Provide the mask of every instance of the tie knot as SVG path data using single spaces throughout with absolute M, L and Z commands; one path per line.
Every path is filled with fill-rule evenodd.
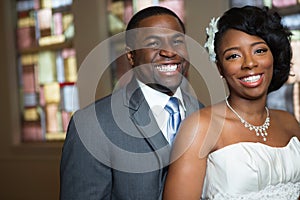
M 177 98 L 175 97 L 171 97 L 168 102 L 166 106 L 165 107 L 166 110 L 171 114 L 178 113 L 179 111 L 179 102 Z

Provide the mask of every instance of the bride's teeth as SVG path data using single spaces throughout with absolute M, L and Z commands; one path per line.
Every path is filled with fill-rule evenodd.
M 255 82 L 259 80 L 261 76 L 262 75 L 256 75 L 254 76 L 250 76 L 242 79 L 242 81 L 247 82 Z
M 156 68 L 161 72 L 171 72 L 176 70 L 177 68 L 177 64 L 172 64 L 168 65 L 157 65 Z

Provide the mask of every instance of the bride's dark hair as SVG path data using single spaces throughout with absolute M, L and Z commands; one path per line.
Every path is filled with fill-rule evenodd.
M 278 13 L 272 12 L 266 7 L 260 8 L 253 6 L 245 6 L 240 8 L 234 7 L 225 12 L 218 22 L 218 31 L 215 36 L 214 44 L 216 53 L 221 40 L 224 33 L 229 29 L 235 29 L 246 33 L 252 35 L 257 36 L 261 38 L 266 42 L 270 49 L 273 55 L 274 62 L 273 67 L 273 75 L 271 83 L 268 89 L 268 92 L 271 92 L 280 88 L 287 80 L 289 76 L 290 72 L 292 53 L 290 42 L 291 33 L 288 29 L 281 24 L 281 18 Z M 216 58 L 218 61 L 218 54 Z

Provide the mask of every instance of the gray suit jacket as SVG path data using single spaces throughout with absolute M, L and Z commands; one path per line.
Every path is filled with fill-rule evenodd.
M 76 112 L 73 116 L 68 127 L 67 136 L 63 147 L 60 170 L 60 200 L 98 200 L 102 199 L 133 200 L 155 200 L 160 199 L 167 170 L 169 161 L 170 147 L 160 130 L 137 82 L 134 78 L 127 86 L 87 107 Z M 183 98 L 186 108 L 186 116 L 204 106 L 197 100 L 183 91 Z

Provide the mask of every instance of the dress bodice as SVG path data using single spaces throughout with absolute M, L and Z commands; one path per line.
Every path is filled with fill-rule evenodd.
M 251 200 L 249 199 L 282 200 L 297 200 L 300 194 L 300 143 L 297 137 L 293 137 L 285 147 L 271 147 L 261 143 L 243 142 L 227 146 L 212 153 L 208 156 L 206 176 L 205 179 L 202 198 L 206 199 L 223 200 L 228 199 L 232 200 L 244 199 Z

